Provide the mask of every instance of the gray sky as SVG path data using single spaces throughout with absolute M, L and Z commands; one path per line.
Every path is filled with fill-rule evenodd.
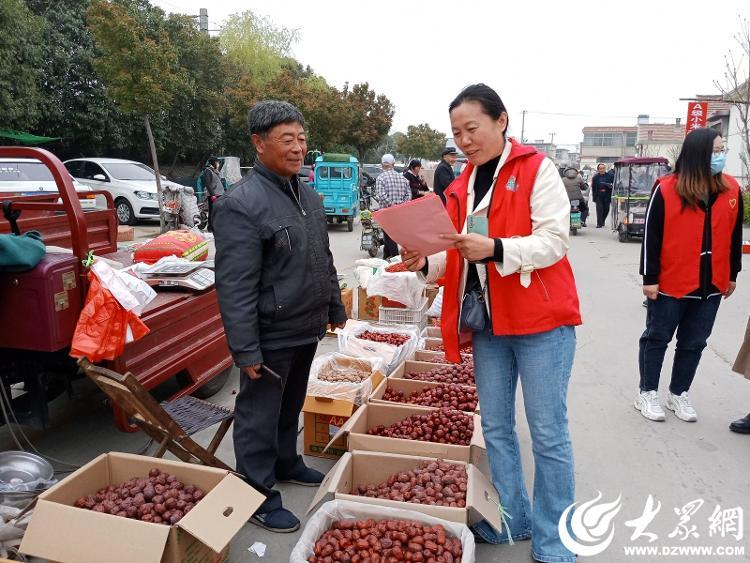
M 650 114 L 652 122 L 674 122 L 675 116 L 685 118 L 687 103 L 678 100 L 699 93 L 716 93 L 713 80 L 722 77 L 724 54 L 737 47 L 732 37 L 738 29 L 738 15 L 750 16 L 747 0 L 723 0 L 711 4 L 668 0 L 609 2 L 582 0 L 525 2 L 384 0 L 373 2 L 335 0 L 315 3 L 293 0 L 246 2 L 231 0 L 210 3 L 205 0 L 151 0 L 165 10 L 197 14 L 200 7 L 208 8 L 210 27 L 216 30 L 227 16 L 249 8 L 272 19 L 278 25 L 300 30 L 292 55 L 336 86 L 366 81 L 378 92 L 386 94 L 396 107 L 393 130 L 406 130 L 407 125 L 425 122 L 451 136 L 447 106 L 464 85 L 483 81 L 498 91 L 509 111 L 512 135 L 521 136 L 521 110 L 527 110 L 525 135 L 528 140 L 549 139 L 552 132 L 558 145 L 581 142 L 583 125 L 631 125 L 639 113 Z

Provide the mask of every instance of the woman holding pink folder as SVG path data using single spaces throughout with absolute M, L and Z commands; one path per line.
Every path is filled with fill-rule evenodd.
M 485 437 L 493 481 L 510 516 L 507 529 L 499 536 L 483 522 L 473 528 L 476 535 L 492 544 L 531 538 L 531 555 L 538 561 L 565 563 L 577 559 L 561 542 L 557 527 L 564 510 L 574 502 L 574 470 L 567 416 L 567 391 L 576 345 L 574 326 L 581 324 L 578 299 L 573 273 L 566 257 L 569 241 L 569 200 L 555 165 L 536 150 L 506 136 L 509 114 L 497 93 L 482 83 L 465 88 L 449 106 L 454 140 L 470 163 L 446 191 L 446 207 L 458 234 L 448 235 L 455 245 L 447 251 L 427 257 L 404 248 L 402 260 L 413 271 L 422 271 L 430 282 L 445 276 L 442 331 L 447 358 L 459 362 L 459 344 L 471 339 Z M 520 378 L 531 436 L 535 467 L 533 506 L 526 491 L 515 424 L 515 393 Z

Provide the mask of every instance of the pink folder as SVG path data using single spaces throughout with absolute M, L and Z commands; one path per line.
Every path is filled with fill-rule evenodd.
M 432 193 L 423 197 L 398 205 L 379 210 L 374 213 L 374 219 L 395 242 L 409 250 L 417 250 L 425 257 L 447 249 L 453 247 L 453 241 L 440 238 L 440 234 L 456 234 L 456 230 L 440 198 Z

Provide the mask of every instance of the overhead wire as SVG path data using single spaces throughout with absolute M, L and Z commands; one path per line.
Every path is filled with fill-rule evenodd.
M 560 112 L 539 111 L 533 110 L 525 110 L 526 114 L 547 115 L 553 116 L 574 117 L 601 118 L 602 119 L 637 119 L 638 115 L 615 115 L 593 114 L 584 114 Z M 675 119 L 676 116 L 659 116 L 649 115 L 649 118 L 658 119 Z

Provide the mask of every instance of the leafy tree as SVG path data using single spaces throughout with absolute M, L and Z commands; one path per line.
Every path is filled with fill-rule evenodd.
M 408 156 L 401 153 L 397 150 L 397 148 L 406 134 L 397 131 L 390 135 L 388 135 L 375 147 L 368 150 L 365 154 L 365 158 L 364 162 L 369 163 L 380 163 L 382 155 L 389 153 L 393 155 L 398 160 L 405 160 Z
M 180 85 L 173 93 L 172 102 L 159 120 L 160 137 L 163 141 L 163 150 L 173 156 L 173 163 L 181 155 L 203 162 L 210 153 L 220 152 L 223 147 L 223 136 L 221 121 L 226 105 L 224 86 L 226 82 L 226 67 L 218 40 L 198 30 L 190 17 L 172 14 L 164 23 L 164 28 L 171 44 L 175 47 L 181 80 Z
M 289 70 L 282 70 L 278 75 L 262 86 L 256 86 L 250 77 L 246 76 L 237 84 L 227 88 L 227 103 L 228 111 L 226 123 L 227 147 L 235 154 L 239 154 L 247 158 L 254 158 L 254 153 L 250 144 L 247 120 L 247 114 L 252 105 L 261 99 L 280 99 L 295 104 L 305 116 L 309 149 L 330 150 L 340 143 L 346 123 L 341 117 L 343 102 L 340 92 L 328 85 L 324 79 L 311 72 L 297 73 L 293 67 Z
M 263 85 L 280 73 L 296 37 L 296 31 L 276 26 L 270 19 L 257 15 L 250 10 L 230 16 L 226 21 L 218 37 L 225 52 L 229 63 L 235 72 L 235 76 L 249 76 L 254 85 Z
M 424 123 L 416 126 L 412 125 L 408 127 L 406 135 L 400 138 L 396 145 L 398 153 L 410 157 L 417 157 L 431 160 L 435 160 L 439 159 L 446 142 L 446 136 L 442 133 L 431 128 L 428 124 Z
M 94 41 L 86 26 L 85 15 L 91 0 L 59 0 L 52 2 L 45 0 L 27 0 L 28 7 L 43 20 L 43 39 L 40 43 L 41 53 L 39 85 L 44 101 L 40 108 L 39 130 L 50 136 L 58 136 L 63 139 L 56 152 L 62 157 L 105 154 L 128 152 L 133 144 L 138 123 L 134 118 L 120 112 L 113 101 L 107 98 L 103 83 L 96 75 L 92 64 L 95 54 Z
M 739 55 L 732 50 L 725 56 L 723 81 L 714 82 L 726 101 L 730 102 L 736 110 L 740 142 L 740 152 L 739 156 L 743 166 L 743 172 L 745 187 L 750 187 L 750 21 L 747 17 L 739 16 L 739 31 L 734 34 L 733 38 L 738 47 Z
M 150 116 L 158 115 L 167 110 L 176 90 L 182 86 L 178 63 L 177 51 L 163 31 L 150 30 L 125 7 L 102 0 L 95 0 L 88 9 L 87 21 L 100 53 L 94 61 L 94 68 L 104 81 L 108 94 L 123 110 L 143 117 L 151 151 L 152 160 L 156 174 L 159 205 L 161 210 L 161 183 L 156 148 L 150 123 Z M 161 225 L 164 230 L 163 216 L 160 212 Z
M 364 158 L 366 151 L 377 146 L 387 134 L 390 129 L 395 109 L 393 105 L 385 95 L 379 95 L 369 88 L 369 83 L 355 84 L 350 91 L 347 83 L 342 94 L 343 98 L 343 110 L 341 115 L 346 125 L 342 138 L 342 143 L 352 145 L 356 150 L 361 162 Z
M 39 89 L 42 34 L 43 20 L 30 11 L 23 0 L 3 0 L 0 4 L 0 84 L 0 126 L 20 130 L 32 130 L 38 121 L 40 116 L 39 108 L 43 103 Z
M 326 150 L 339 142 L 345 126 L 344 122 L 340 119 L 339 112 L 343 106 L 341 95 L 336 89 L 328 85 L 324 79 L 313 74 L 297 78 L 290 72 L 284 71 L 276 77 L 260 90 L 259 98 L 266 98 L 283 99 L 297 106 L 305 117 L 309 149 L 316 148 Z

